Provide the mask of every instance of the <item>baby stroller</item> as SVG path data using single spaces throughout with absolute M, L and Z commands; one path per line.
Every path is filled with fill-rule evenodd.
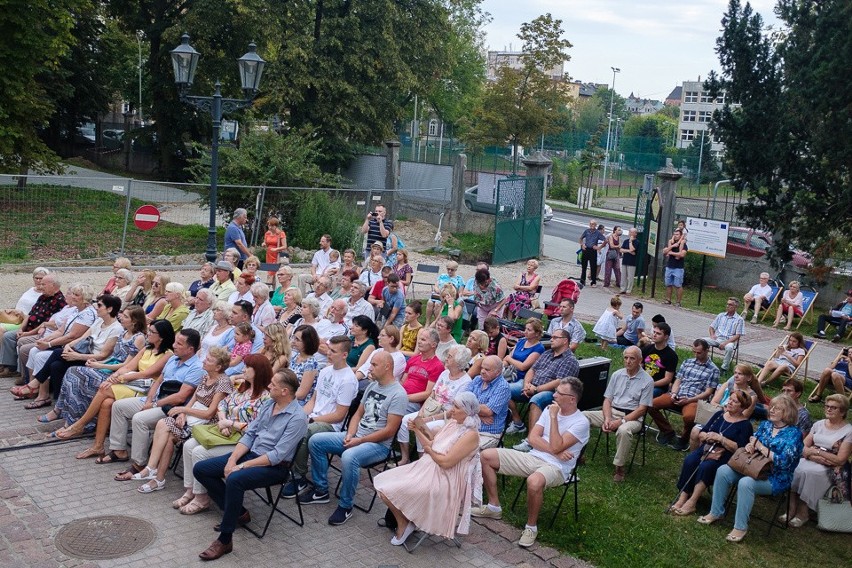
M 583 286 L 574 279 L 568 278 L 560 282 L 555 288 L 552 294 L 551 300 L 545 304 L 545 313 L 550 319 L 560 316 L 559 304 L 564 299 L 570 299 L 576 303 L 578 299 Z

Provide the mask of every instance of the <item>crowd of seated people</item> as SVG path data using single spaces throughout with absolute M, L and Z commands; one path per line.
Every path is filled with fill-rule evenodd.
M 470 516 L 501 518 L 496 473 L 527 478 L 527 521 L 518 545 L 531 546 L 538 536 L 537 520 L 545 489 L 568 482 L 593 425 L 616 437 L 614 482 L 624 482 L 629 453 L 649 411 L 661 431 L 660 441 L 684 451 L 692 435 L 695 449 L 685 458 L 671 512 L 682 516 L 694 514 L 706 489 L 714 485 L 712 509 L 698 520 L 709 525 L 723 516 L 725 504 L 715 498 L 735 484 L 739 486 L 736 520 L 727 540 L 739 543 L 747 529 L 751 495 L 795 491 L 788 514 L 791 526 L 803 525 L 824 489 L 814 481 L 824 469 L 844 463 L 852 452 L 845 397 L 827 397 L 827 418 L 806 432 L 801 383 L 791 379 L 769 405 L 749 365 L 737 365 L 731 378 L 723 377 L 708 356 L 711 342 L 725 347 L 722 326 L 712 327 L 710 340 L 696 339 L 693 358 L 680 364 L 668 343 L 672 329 L 659 321 L 644 349 L 631 344 L 623 351 L 624 367 L 609 378 L 602 410 L 582 412 L 577 408 L 583 392 L 575 350 L 586 334 L 574 317 L 574 301 L 564 300 L 549 326 L 550 344 L 542 343 L 543 325 L 537 317 L 525 320 L 523 337 L 511 343 L 498 320 L 507 304 L 513 314 L 529 307 L 529 294 L 538 286 L 537 264 L 529 263 L 511 295 L 505 296 L 484 265 L 467 285 L 457 274 L 458 265 L 450 262 L 436 283 L 436 301 L 427 301 L 427 325 L 421 325 L 421 301 L 406 301 L 403 286 L 411 281 L 405 249 L 396 250 L 394 269 L 382 274 L 381 252 L 371 253 L 359 278 L 354 250 L 336 255 L 325 235 L 309 275 L 281 265 L 271 287 L 258 280 L 259 260 L 249 255 L 240 273 L 229 258 L 202 266 L 198 279 L 186 286 L 164 274 L 142 269 L 135 278 L 128 263 L 116 261 L 113 274 L 100 296 L 87 284 L 71 284 L 63 294 L 57 276 L 42 268 L 33 272 L 33 285 L 9 316 L 21 321 L 4 332 L 0 362 L 6 375 L 23 374 L 12 393 L 30 408 L 52 407 L 37 421 L 62 424 L 52 435 L 65 440 L 94 433 L 94 442 L 76 457 L 123 466 L 113 479 L 138 482 L 140 494 L 163 490 L 173 453 L 183 452 L 183 495 L 171 504 L 180 514 L 193 515 L 218 507 L 222 512 L 218 539 L 200 556 L 208 561 L 231 551 L 234 528 L 251 520 L 241 495 L 248 488 L 288 481 L 283 495 L 307 505 L 329 503 L 329 456 L 341 456 L 342 484 L 329 524 L 341 525 L 351 518 L 362 466 L 388 457 L 394 440 L 399 444 L 399 467 L 376 478 L 375 486 L 394 517 L 392 545 L 403 544 L 415 529 L 450 538 L 467 531 Z M 770 480 L 751 482 L 724 465 L 738 446 L 768 455 L 777 463 Z M 462 296 L 477 304 L 482 328 L 462 332 Z M 720 406 L 708 423 L 692 428 L 699 400 Z M 680 436 L 660 411 L 667 407 L 682 413 L 684 428 Z M 528 433 L 512 450 L 496 447 L 505 433 Z M 470 490 L 483 480 L 488 499 L 475 507 Z M 740 317 L 734 300 L 717 320 Z M 750 416 L 769 415 L 752 436 Z M 295 476 L 285 480 L 278 465 L 287 462 Z M 645 328 L 633 329 L 637 344 Z M 640 303 L 632 316 L 641 319 Z

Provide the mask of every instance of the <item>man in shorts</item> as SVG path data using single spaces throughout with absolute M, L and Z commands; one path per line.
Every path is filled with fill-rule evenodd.
M 663 250 L 663 254 L 666 258 L 665 280 L 666 290 L 666 297 L 665 304 L 671 304 L 673 291 L 677 288 L 677 307 L 681 307 L 682 302 L 685 260 L 688 248 L 683 239 L 683 233 L 681 229 L 676 229 L 670 242 Z

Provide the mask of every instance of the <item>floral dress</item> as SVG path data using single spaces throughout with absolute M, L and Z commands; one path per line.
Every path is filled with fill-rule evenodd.
M 300 383 L 304 373 L 308 371 L 318 371 L 320 367 L 316 358 L 312 355 L 302 362 L 298 361 L 299 353 L 294 353 L 291 358 L 289 367 L 296 375 Z M 309 392 L 303 401 L 298 401 L 300 405 L 304 406 L 311 398 L 314 392 L 314 388 L 316 383 L 316 379 Z
M 74 423 L 85 413 L 96 394 L 101 383 L 109 377 L 113 371 L 82 366 L 72 367 L 66 372 L 58 399 L 55 406 L 55 412 L 65 420 L 66 426 Z M 123 335 L 117 340 L 111 357 L 103 363 L 112 364 L 122 363 L 135 357 L 138 352 L 135 343 L 142 333 L 136 333 L 126 340 Z M 91 432 L 95 427 L 97 418 L 85 426 L 85 432 Z
M 509 295 L 508 304 L 508 310 L 515 316 L 522 309 L 531 309 L 532 292 L 528 291 L 516 291 Z M 520 278 L 520 286 L 527 286 L 531 283 L 527 278 L 528 273 L 523 273 Z M 536 276 L 535 274 L 532 276 L 533 280 Z
M 208 384 L 208 380 L 209 376 L 205 376 L 196 389 L 195 396 L 196 401 L 193 407 L 198 409 L 199 405 L 209 408 L 216 394 L 221 393 L 228 395 L 233 392 L 233 388 L 230 378 L 226 375 L 222 374 L 215 382 Z M 187 420 L 182 428 L 178 427 L 176 423 L 176 418 L 169 416 L 164 419 L 166 427 L 169 432 L 180 440 L 187 440 L 191 435 L 192 426 L 190 422 L 198 423 L 197 419 L 193 420 L 195 418 L 185 414 Z M 204 423 L 211 423 L 216 421 L 214 416 L 214 418 Z

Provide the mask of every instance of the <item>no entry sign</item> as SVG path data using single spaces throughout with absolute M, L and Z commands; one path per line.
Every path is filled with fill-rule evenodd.
M 160 214 L 156 207 L 152 205 L 143 205 L 134 213 L 134 224 L 141 230 L 145 231 L 153 229 L 156 226 L 160 219 Z

